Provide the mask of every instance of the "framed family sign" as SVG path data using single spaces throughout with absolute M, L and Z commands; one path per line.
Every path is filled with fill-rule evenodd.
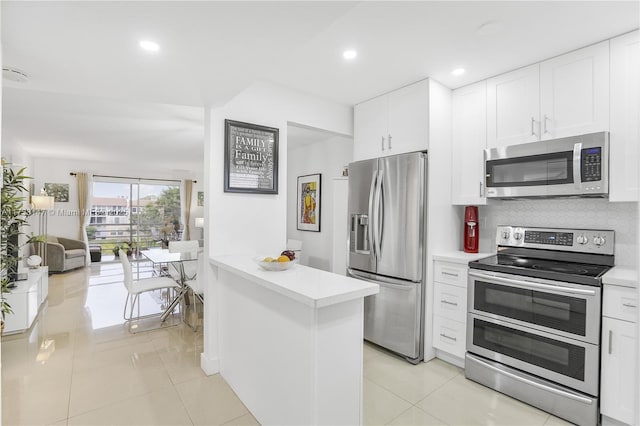
M 278 194 L 278 143 L 279 129 L 230 120 L 225 120 L 225 146 L 224 169 L 224 192 L 230 192 L 272 194 Z
M 320 232 L 321 195 L 321 174 L 314 174 L 310 175 L 300 176 L 297 179 L 297 229 L 300 230 Z

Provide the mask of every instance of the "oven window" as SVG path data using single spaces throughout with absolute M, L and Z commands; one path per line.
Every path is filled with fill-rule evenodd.
M 582 336 L 586 334 L 586 317 L 587 301 L 582 298 L 553 294 L 545 292 L 508 286 L 476 280 L 474 284 L 474 306 L 475 310 L 510 318 Z
M 473 344 L 482 348 L 520 360 L 529 364 L 538 366 L 577 380 L 584 381 L 585 371 L 585 348 L 564 342 L 551 339 L 531 333 L 518 330 L 474 318 L 473 335 Z
M 535 186 L 544 185 L 569 184 L 573 183 L 573 171 L 572 167 L 573 151 L 562 152 L 488 161 L 486 163 L 487 187 Z

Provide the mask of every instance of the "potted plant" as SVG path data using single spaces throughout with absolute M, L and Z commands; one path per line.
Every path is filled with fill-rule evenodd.
M 131 243 L 124 242 L 123 245 L 122 249 L 126 252 L 127 257 L 131 257 L 133 252 L 132 250 Z
M 20 258 L 19 253 L 20 244 L 19 237 L 24 234 L 22 227 L 28 224 L 27 219 L 32 213 L 24 208 L 25 197 L 23 194 L 27 192 L 24 181 L 31 178 L 25 174 L 25 167 L 15 171 L 2 159 L 3 183 L 1 190 L 1 206 L 2 216 L 0 228 L 0 263 L 1 279 L 0 310 L 3 327 L 5 315 L 12 312 L 10 305 L 6 302 L 5 295 L 13 285 L 17 274 L 17 269 Z M 34 238 L 30 238 L 27 243 L 31 242 Z

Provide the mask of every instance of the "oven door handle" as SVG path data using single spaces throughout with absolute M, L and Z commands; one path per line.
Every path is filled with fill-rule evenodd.
M 494 282 L 511 286 L 523 287 L 535 290 L 547 290 L 553 292 L 559 292 L 589 296 L 596 296 L 596 290 L 581 289 L 570 287 L 552 285 L 533 282 L 529 281 L 519 280 L 478 273 L 470 271 L 469 276 L 486 280 L 490 282 Z
M 578 401 L 579 402 L 590 405 L 593 404 L 593 400 L 588 398 L 548 386 L 546 384 L 540 383 L 493 366 L 493 365 L 487 363 L 477 357 L 473 356 L 473 360 L 484 367 L 493 371 L 499 374 L 504 375 L 519 382 L 523 382 L 529 385 L 560 396 Z

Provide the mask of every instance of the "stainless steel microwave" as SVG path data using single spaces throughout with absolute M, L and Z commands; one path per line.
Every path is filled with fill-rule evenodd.
M 485 150 L 486 197 L 491 198 L 565 197 L 607 197 L 609 190 L 609 132 L 599 132 L 589 134 L 489 149 Z

